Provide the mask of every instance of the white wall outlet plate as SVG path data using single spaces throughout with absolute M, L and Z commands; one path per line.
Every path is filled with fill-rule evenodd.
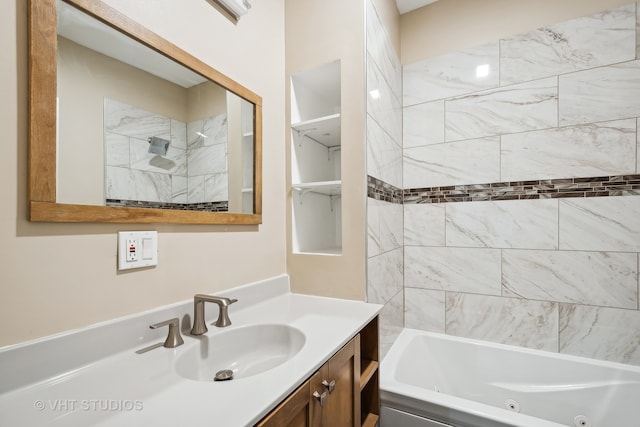
M 158 265 L 157 250 L 158 235 L 157 231 L 139 231 L 137 232 L 118 232 L 118 269 L 123 270 L 134 269 Z

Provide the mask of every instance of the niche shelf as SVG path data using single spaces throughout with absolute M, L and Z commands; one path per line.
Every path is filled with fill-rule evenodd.
M 340 102 L 340 62 L 337 61 L 291 75 L 291 131 L 292 157 L 291 161 L 292 215 L 292 245 L 294 253 L 340 255 L 342 251 L 341 232 L 341 125 Z

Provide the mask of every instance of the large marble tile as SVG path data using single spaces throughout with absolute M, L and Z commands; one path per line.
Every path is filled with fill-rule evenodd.
M 445 246 L 445 204 L 404 204 L 404 245 L 430 246 Z
M 636 130 L 637 128 L 636 137 L 636 173 L 640 172 L 640 130 L 640 119 L 639 117 L 636 121 Z M 640 5 L 639 8 L 640 10 Z
M 379 330 L 380 338 L 379 347 L 381 360 L 382 360 L 397 338 L 404 327 L 404 311 L 403 307 L 404 299 L 403 291 L 401 290 L 388 302 L 384 306 L 379 315 Z
M 175 148 L 179 148 L 183 150 L 187 150 L 187 140 L 186 142 L 187 134 L 187 127 L 186 123 L 173 119 L 171 119 L 171 146 Z
M 172 176 L 171 182 L 172 184 L 172 203 L 188 203 L 188 180 L 186 177 L 178 176 Z
M 367 1 L 366 36 L 366 46 L 367 51 L 382 74 L 390 87 L 395 97 L 400 101 L 402 94 L 402 71 L 400 61 L 398 55 L 391 41 L 387 31 L 378 15 L 374 5 L 369 1 Z
M 172 202 L 172 191 L 171 176 L 167 174 L 136 170 L 131 169 L 130 172 L 131 176 L 130 183 L 130 194 L 131 200 L 158 202 L 168 203 Z
M 455 185 L 487 183 L 500 181 L 500 137 L 487 138 L 447 143 L 404 149 L 403 174 L 403 185 L 405 189 Z
M 204 140 L 204 145 L 207 146 L 218 144 L 227 144 L 228 138 L 228 127 L 227 116 L 226 113 L 205 119 L 203 123 L 203 132 L 206 137 Z
M 200 203 L 205 202 L 205 176 L 200 176 L 188 177 L 188 194 L 187 192 L 188 203 Z
M 446 246 L 474 247 L 507 248 L 558 249 L 558 200 L 515 200 L 513 201 L 498 201 L 450 203 L 446 204 Z
M 619 197 L 603 197 L 582 199 L 576 198 L 559 200 L 559 234 L 560 248 L 574 250 L 617 251 L 640 252 L 640 196 L 621 196 Z
M 392 139 L 376 121 L 371 116 L 367 115 L 367 174 L 394 186 L 400 188 L 402 187 L 402 147 Z
M 640 60 L 636 60 L 592 69 L 559 76 L 559 122 L 560 126 L 621 119 L 640 116 Z
M 131 181 L 130 169 L 123 167 L 106 166 L 105 175 L 105 199 L 113 199 L 130 200 L 132 199 L 130 191 L 131 186 L 130 179 Z
M 445 137 L 447 141 L 451 141 L 475 138 L 549 128 L 557 126 L 558 98 L 558 86 L 556 77 L 542 79 L 498 88 L 452 99 L 445 102 Z
M 229 200 L 228 189 L 228 173 L 217 173 L 219 174 L 205 175 L 205 202 L 214 202 L 227 201 Z
M 405 287 L 411 287 L 446 291 L 465 292 L 490 295 L 500 295 L 501 291 L 500 278 L 500 250 L 494 249 L 427 247 L 405 246 Z
M 568 72 L 592 68 L 635 59 L 636 41 L 635 30 L 636 20 L 634 3 L 588 16 L 575 19 L 546 27 L 524 34 L 504 39 L 500 43 L 500 80 L 502 85 L 511 84 Z
M 558 351 L 558 304 L 544 301 L 531 301 L 522 299 L 455 293 L 446 293 L 446 334 L 481 340 L 542 350 L 553 351 Z
M 108 132 L 104 132 L 105 154 L 106 165 L 108 166 L 129 167 L 129 137 Z
M 367 112 L 389 135 L 400 147 L 402 143 L 402 107 L 401 102 L 397 99 L 388 83 L 369 55 L 367 55 Z
M 405 300 L 404 305 L 405 327 L 440 333 L 445 333 L 445 292 L 414 288 L 404 288 Z
M 190 148 L 187 152 L 187 162 L 188 174 L 190 177 L 198 175 L 205 175 L 226 172 L 227 170 L 226 147 L 224 144 L 218 144 L 194 149 Z
M 382 252 L 384 252 L 398 248 L 403 245 L 403 209 L 401 204 L 395 203 L 383 203 L 380 208 L 380 247 Z
M 196 120 L 186 124 L 186 143 L 188 149 L 192 149 L 199 148 L 205 145 L 206 136 L 204 132 L 204 120 Z
M 578 177 L 605 176 L 636 173 L 636 124 L 634 119 L 623 120 L 535 131 L 501 136 L 501 180 L 506 181 L 530 180 Z
M 383 202 L 367 197 L 367 257 L 372 257 L 380 254 L 381 252 L 380 245 L 381 247 L 380 236 L 380 209 Z
M 403 127 L 402 144 L 404 148 L 408 148 L 426 145 L 430 145 L 444 142 L 444 101 L 440 100 L 427 103 L 419 104 L 403 108 Z
M 499 43 L 497 42 L 446 54 L 403 66 L 403 105 L 408 106 L 430 101 L 479 91 L 500 86 L 498 76 L 499 68 Z
M 170 118 L 133 106 L 105 98 L 104 107 L 104 131 L 146 140 L 154 136 L 166 139 L 170 139 L 171 133 Z
M 630 364 L 640 365 L 640 314 L 639 310 L 628 310 L 576 305 L 560 304 L 560 327 L 559 334 L 560 352 L 574 355 Z
M 636 4 L 636 59 L 640 59 L 640 2 L 639 2 L 637 3 Z
M 503 295 L 533 299 L 635 309 L 638 305 L 637 255 L 633 253 L 560 251 L 512 250 L 502 250 L 502 275 Z
M 372 303 L 385 304 L 403 288 L 403 253 L 401 248 L 399 248 L 367 259 L 367 274 L 368 278 L 367 291 L 367 301 Z

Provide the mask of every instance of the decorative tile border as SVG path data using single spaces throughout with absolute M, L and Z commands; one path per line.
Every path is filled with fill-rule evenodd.
M 633 175 L 622 175 L 612 176 L 519 181 L 421 188 L 416 188 L 401 190 L 376 178 L 368 176 L 368 198 L 401 204 L 437 203 L 483 201 L 565 198 L 588 197 L 602 197 L 636 195 L 640 195 L 640 174 Z
M 130 200 L 106 199 L 106 206 L 134 207 L 139 208 L 153 208 L 160 209 L 183 210 L 211 212 L 228 212 L 228 201 L 214 202 L 190 203 L 170 203 Z
M 403 193 L 403 203 L 436 203 L 482 201 L 562 198 L 583 197 L 600 197 L 634 195 L 640 195 L 640 174 L 635 175 L 626 175 L 578 178 L 500 182 L 484 184 L 461 185 L 440 187 L 405 189 Z
M 403 203 L 403 190 L 374 177 L 367 175 L 367 196 L 373 199 L 392 203 L 401 204 Z

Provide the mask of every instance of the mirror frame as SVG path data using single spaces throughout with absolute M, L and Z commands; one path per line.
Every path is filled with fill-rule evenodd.
M 36 222 L 146 223 L 201 224 L 239 224 L 246 225 L 262 223 L 262 98 L 243 86 L 102 2 L 97 0 L 62 0 L 85 13 L 161 54 L 205 77 L 253 104 L 254 108 L 254 122 L 253 213 L 206 212 L 148 208 L 138 208 L 56 203 L 56 143 L 57 49 L 57 0 L 30 0 L 28 21 L 29 29 L 29 118 L 28 179 L 30 220 Z

